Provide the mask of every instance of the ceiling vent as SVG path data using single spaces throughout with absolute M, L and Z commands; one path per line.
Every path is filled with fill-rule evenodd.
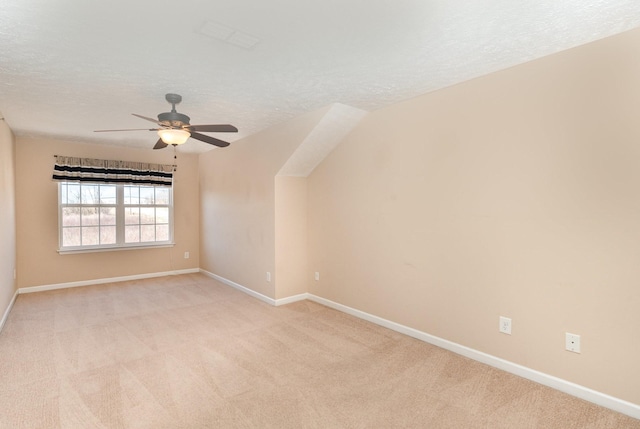
M 230 27 L 217 22 L 207 21 L 199 30 L 200 34 L 213 38 L 244 49 L 251 49 L 260 42 L 260 39 Z

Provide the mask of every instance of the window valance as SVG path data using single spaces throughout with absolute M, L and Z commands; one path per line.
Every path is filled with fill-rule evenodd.
M 131 184 L 161 186 L 172 186 L 172 181 L 174 169 L 173 165 L 154 164 L 137 162 L 72 157 L 56 155 L 52 180 L 57 181 Z

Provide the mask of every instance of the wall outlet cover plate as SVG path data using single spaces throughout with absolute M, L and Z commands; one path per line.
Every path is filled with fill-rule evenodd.
M 566 333 L 565 339 L 566 341 L 566 350 L 576 353 L 581 353 L 580 335 L 570 333 Z
M 511 319 L 503 316 L 500 316 L 499 321 L 499 331 L 503 333 L 511 335 Z

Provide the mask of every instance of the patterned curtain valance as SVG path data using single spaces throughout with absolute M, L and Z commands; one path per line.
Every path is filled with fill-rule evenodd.
M 56 159 L 52 179 L 58 181 L 133 184 L 159 186 L 172 186 L 172 181 L 174 166 L 168 165 L 134 162 L 71 157 L 55 155 Z

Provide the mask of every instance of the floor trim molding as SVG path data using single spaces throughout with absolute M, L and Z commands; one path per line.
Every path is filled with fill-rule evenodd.
M 272 305 L 277 305 L 277 301 L 269 297 L 237 283 L 218 275 L 208 271 L 201 269 L 200 270 L 201 273 L 220 282 L 245 293 L 249 295 L 262 301 Z
M 629 402 L 588 388 L 568 381 L 488 354 L 432 335 L 379 317 L 312 294 L 307 294 L 307 299 L 345 313 L 412 337 L 488 365 L 549 387 L 640 420 L 640 405 Z
M 232 287 L 262 301 L 274 306 L 280 306 L 308 299 L 309 295 L 308 292 L 279 299 L 274 299 L 262 294 L 223 277 L 208 271 L 200 269 L 201 273 L 220 282 Z
M 7 320 L 11 310 L 20 291 L 16 290 L 7 308 L 6 309 L 2 318 L 0 321 L 0 332 L 1 332 Z
M 307 293 L 303 293 L 301 294 L 295 295 L 288 297 L 277 299 L 275 305 L 277 306 L 290 304 L 296 302 L 305 300 L 309 299 L 309 294 Z
M 108 283 L 118 282 L 151 278 L 194 273 L 198 273 L 201 271 L 197 268 L 192 269 L 187 269 L 162 272 L 150 273 L 134 275 L 90 280 L 73 282 L 44 285 L 19 288 L 18 291 L 19 294 L 30 293 L 53 290 L 94 285 Z

